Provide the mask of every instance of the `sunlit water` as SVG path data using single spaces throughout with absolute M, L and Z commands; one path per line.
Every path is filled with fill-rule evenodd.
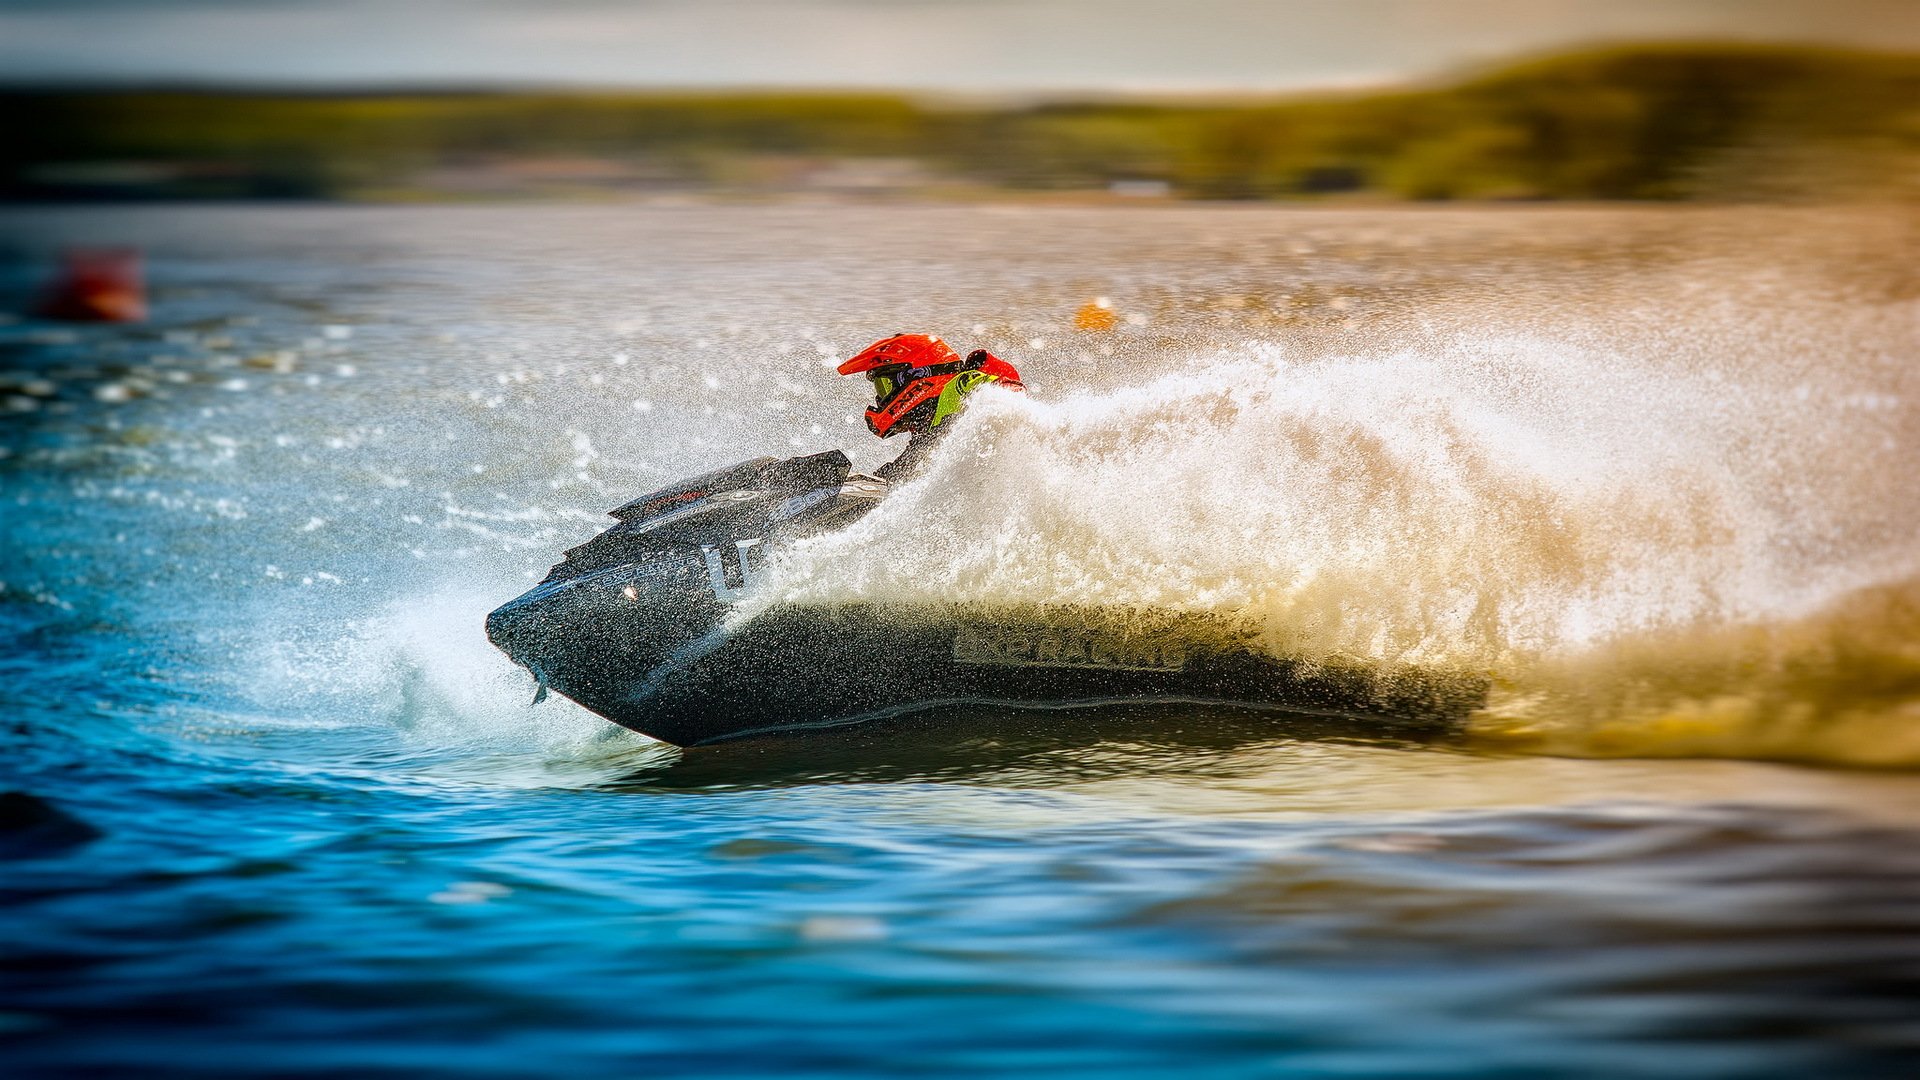
M 155 317 L 142 328 L 0 325 L 0 678 L 0 1068 L 18 1072 L 833 1074 L 1899 1076 L 1920 1048 L 1920 544 L 1920 284 L 1909 212 L 1474 210 L 669 207 L 9 210 L 0 220 L 0 300 L 21 311 L 61 245 L 135 242 L 148 253 Z M 791 551 L 741 618 L 768 601 L 1085 602 L 1230 614 L 1283 656 L 1490 674 L 1494 693 L 1460 737 L 1413 746 L 1287 720 L 1194 710 L 1028 715 L 952 712 L 825 735 L 670 751 L 555 699 L 530 708 L 531 681 L 485 644 L 479 621 L 638 492 L 744 457 L 844 447 L 869 466 L 887 451 L 857 424 L 863 389 L 830 365 L 883 333 L 925 329 L 1015 360 L 1033 393 L 983 399 L 927 475 L 850 531 Z M 1076 331 L 1075 311 L 1100 296 L 1116 325 Z

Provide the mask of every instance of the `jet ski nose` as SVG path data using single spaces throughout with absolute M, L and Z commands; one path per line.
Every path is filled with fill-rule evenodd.
M 500 606 L 486 617 L 485 628 L 488 640 L 517 663 L 533 668 L 543 638 L 551 636 L 543 631 L 543 624 L 547 623 L 548 608 L 559 583 L 546 583 Z
M 485 619 L 485 629 L 488 640 L 517 663 L 524 665 L 524 619 L 521 613 L 516 611 L 513 604 L 508 604 L 490 613 Z
M 497 647 L 512 656 L 515 651 L 512 646 L 516 637 L 515 630 L 515 620 L 510 609 L 511 604 L 495 610 L 487 615 L 485 622 L 485 630 L 488 640 Z

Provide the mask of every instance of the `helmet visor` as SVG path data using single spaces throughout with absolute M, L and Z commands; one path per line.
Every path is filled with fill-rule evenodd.
M 883 404 L 897 394 L 908 382 L 909 369 L 897 367 L 872 371 L 869 376 L 875 392 L 876 404 Z

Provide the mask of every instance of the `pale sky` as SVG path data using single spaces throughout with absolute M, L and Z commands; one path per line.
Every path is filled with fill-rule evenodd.
M 996 93 L 1036 91 L 1264 90 L 1374 83 L 1453 71 L 1485 62 L 1577 43 L 1710 38 L 1855 44 L 1890 49 L 1920 49 L 1920 0 L 0 0 L 0 81 L 176 81 L 296 84 L 551 84 L 629 86 L 880 87 Z

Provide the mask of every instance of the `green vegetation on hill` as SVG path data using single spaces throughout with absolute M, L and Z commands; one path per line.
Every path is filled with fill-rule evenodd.
M 224 91 L 9 91 L 0 94 L 0 192 L 12 197 L 400 197 L 537 195 L 585 191 L 925 190 L 986 187 L 1022 190 L 1164 190 L 1177 197 L 1224 199 L 1302 198 L 1352 191 L 1401 198 L 1647 199 L 1793 197 L 1912 192 L 1920 168 L 1920 56 L 1783 47 L 1703 45 L 1614 48 L 1551 56 L 1443 85 L 1367 93 L 1229 102 L 1091 102 L 939 107 L 888 94 L 708 93 L 423 93 L 309 94 Z

